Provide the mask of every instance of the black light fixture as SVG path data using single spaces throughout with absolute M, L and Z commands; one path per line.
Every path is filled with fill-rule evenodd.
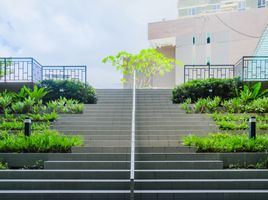
M 256 117 L 250 117 L 249 122 L 249 138 L 251 139 L 252 138 L 256 139 Z
M 32 123 L 30 118 L 28 117 L 26 117 L 24 121 L 24 135 L 26 136 L 30 136 L 31 134 L 31 125 Z

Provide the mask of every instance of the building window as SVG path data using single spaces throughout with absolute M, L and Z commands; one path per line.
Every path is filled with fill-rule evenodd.
M 207 65 L 210 65 L 211 63 L 211 58 L 209 56 L 207 59 Z
M 258 8 L 259 8 L 265 7 L 265 3 L 266 5 L 265 0 L 258 0 Z
M 194 46 L 196 44 L 196 40 L 194 36 L 193 35 L 193 39 L 192 42 Z
M 246 8 L 246 2 L 245 1 L 241 1 L 239 2 L 238 3 L 238 10 L 245 10 Z
M 197 13 L 197 8 L 190 8 L 189 11 L 189 15 L 196 15 Z
M 207 37 L 207 44 L 210 44 L 211 42 L 211 36 L 208 32 Z
M 216 11 L 220 10 L 220 4 L 216 4 L 212 5 L 212 10 Z

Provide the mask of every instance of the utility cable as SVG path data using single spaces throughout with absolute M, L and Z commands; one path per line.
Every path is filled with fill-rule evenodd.
M 255 38 L 260 38 L 260 36 L 255 36 L 245 33 L 241 32 L 238 30 L 237 30 L 234 28 L 230 26 L 226 23 L 217 15 L 216 14 L 217 19 L 223 24 L 230 29 L 237 33 L 247 37 L 253 38 L 257 39 Z

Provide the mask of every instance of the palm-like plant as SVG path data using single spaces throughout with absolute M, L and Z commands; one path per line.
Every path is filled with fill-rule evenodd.
M 251 88 L 246 85 L 244 85 L 244 87 L 242 91 L 240 93 L 240 97 L 242 101 L 246 103 L 252 100 L 254 100 L 264 96 L 267 94 L 268 94 L 268 89 L 265 90 L 261 92 L 261 88 L 262 86 L 261 82 L 260 82 L 256 83 L 256 84 L 251 87 L 253 88 Z

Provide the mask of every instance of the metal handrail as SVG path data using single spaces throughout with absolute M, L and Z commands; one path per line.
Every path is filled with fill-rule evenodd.
M 136 105 L 136 71 L 134 71 L 133 78 L 133 91 L 132 108 L 132 118 L 131 135 L 131 148 L 130 171 L 130 200 L 134 200 L 134 192 L 135 186 L 134 188 L 135 182 L 135 127 L 136 119 L 135 121 Z

